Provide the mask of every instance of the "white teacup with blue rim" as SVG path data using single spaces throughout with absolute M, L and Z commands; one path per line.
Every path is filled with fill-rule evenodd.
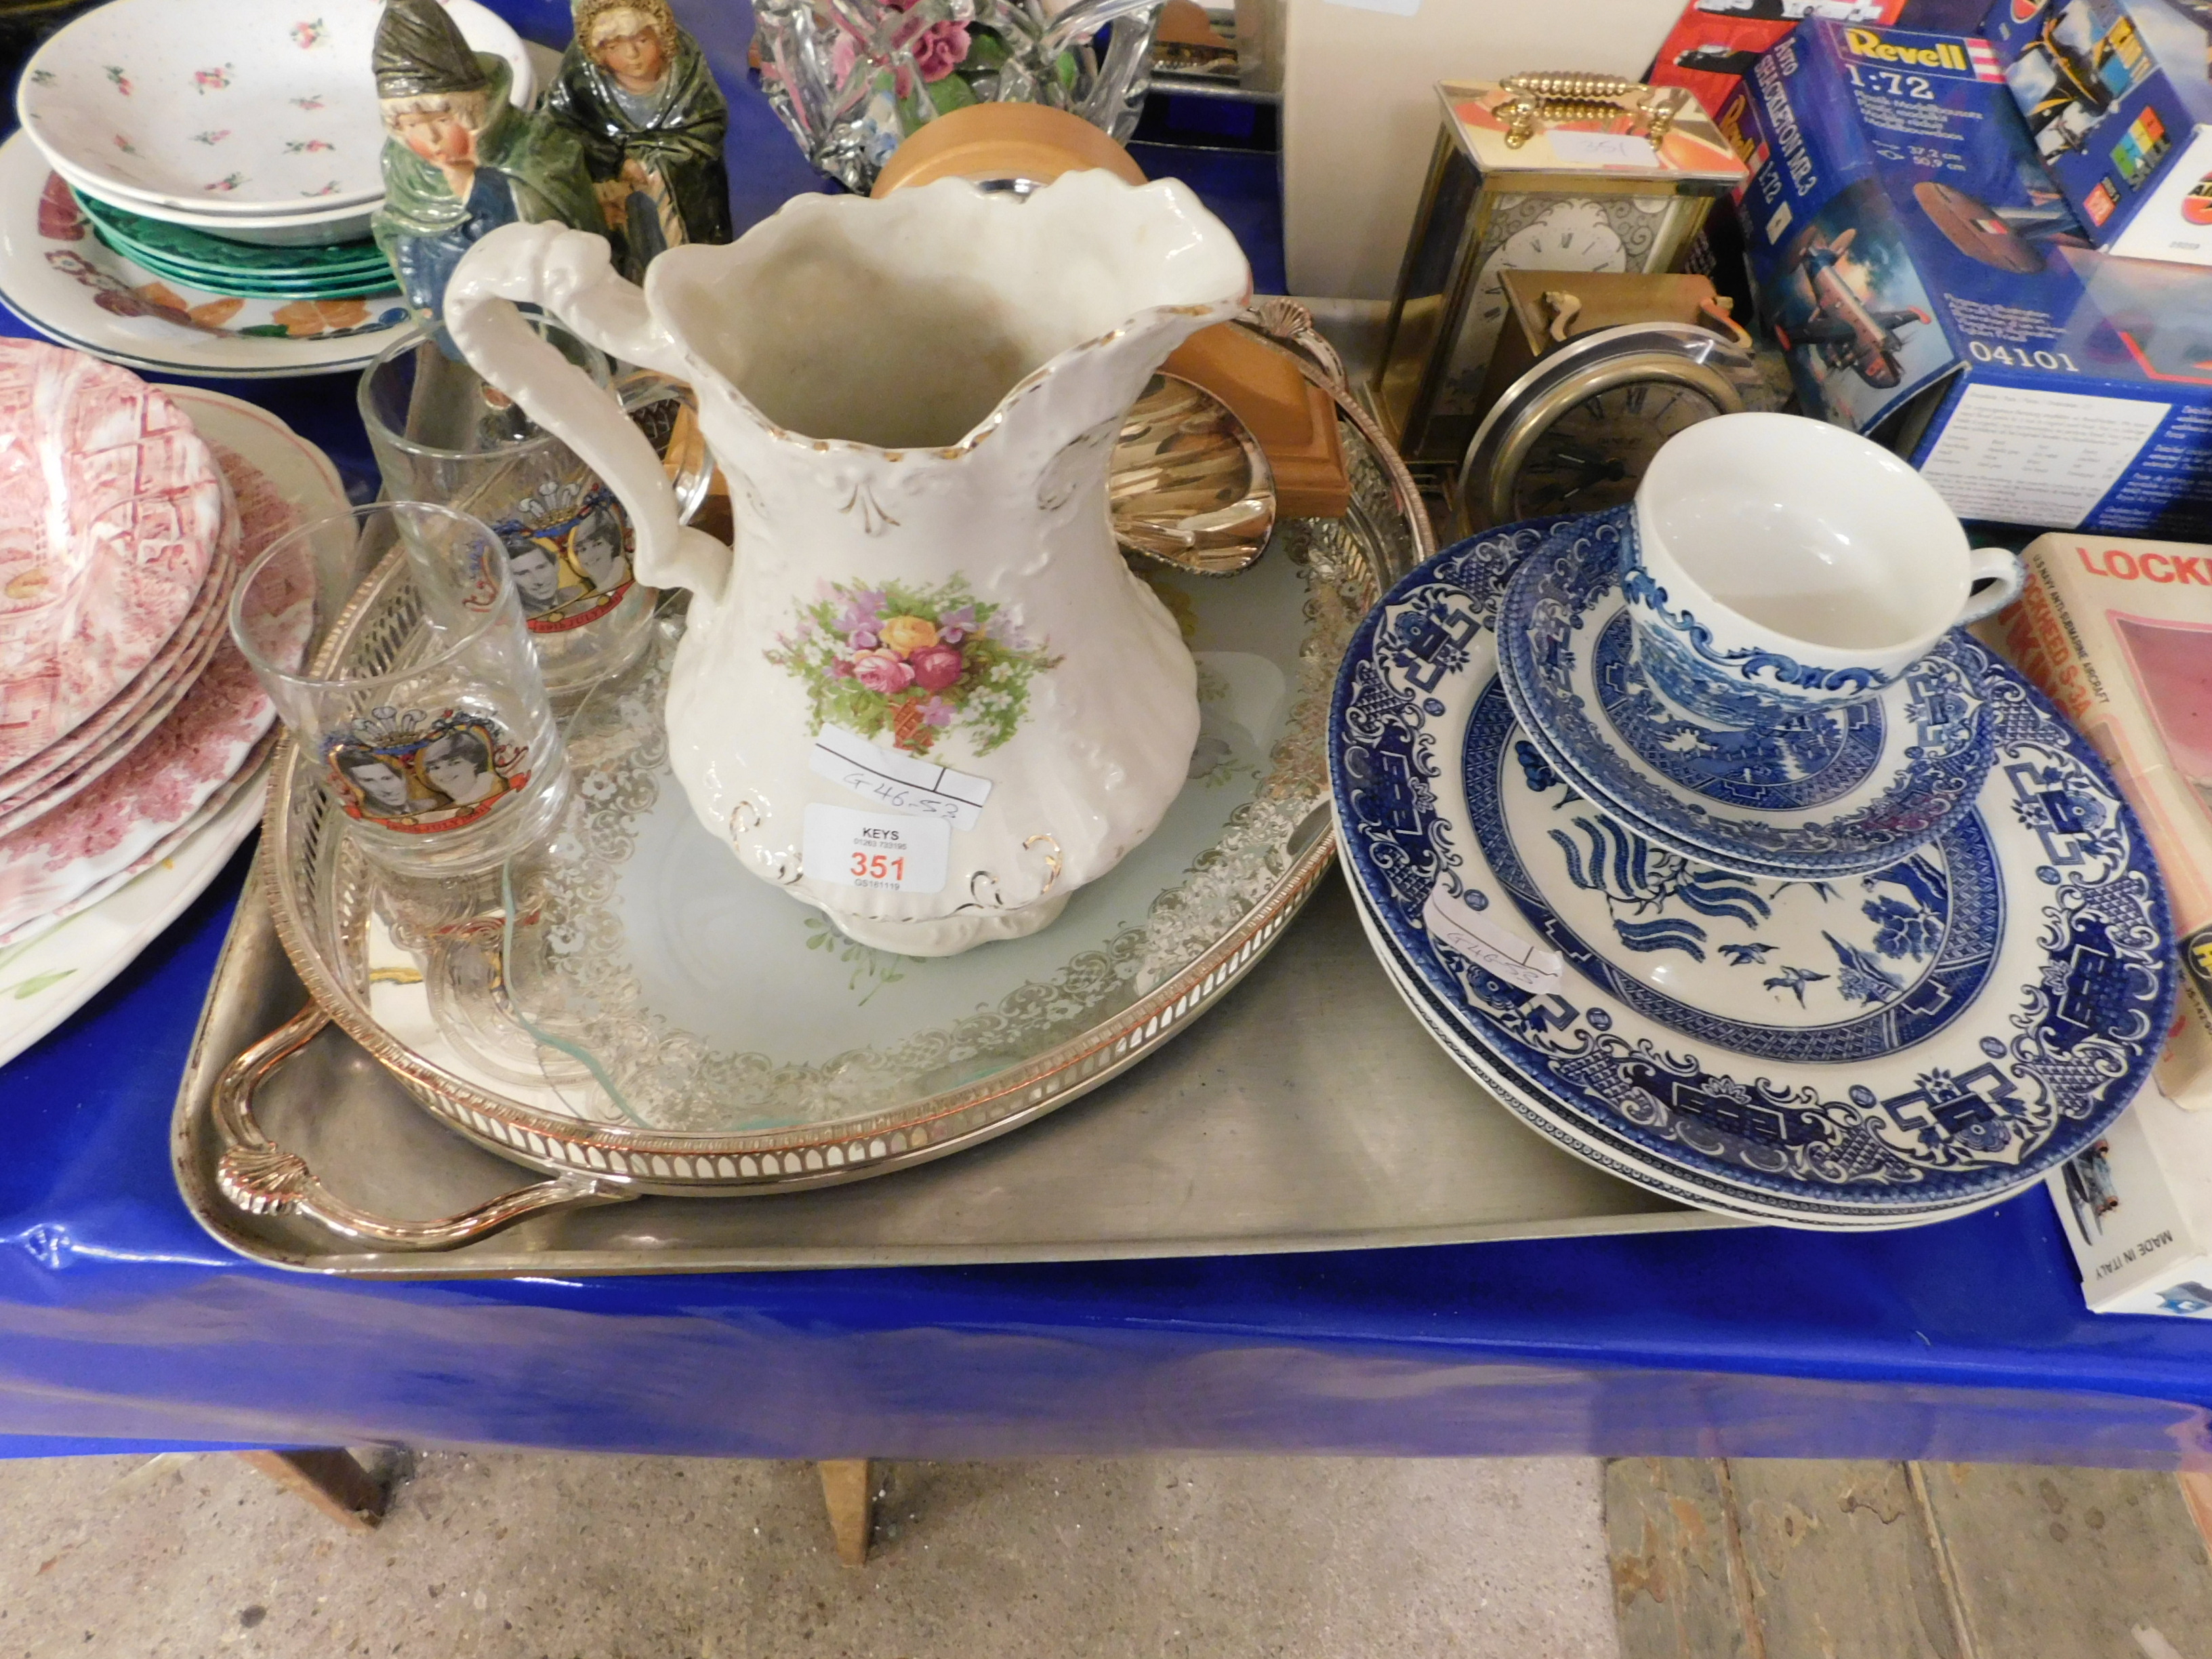
M 1688 428 L 1666 442 L 1649 465 L 1634 497 L 1635 534 L 1623 548 L 1622 586 L 1638 637 L 1638 660 L 1668 697 L 1711 718 L 1742 722 L 1852 702 L 1877 694 L 1922 659 L 1950 629 L 1989 615 L 2012 600 L 2022 583 L 2017 556 L 2002 549 L 1972 550 L 1955 515 L 1935 489 L 1908 464 L 1870 441 L 1814 419 L 1775 413 L 1723 415 Z

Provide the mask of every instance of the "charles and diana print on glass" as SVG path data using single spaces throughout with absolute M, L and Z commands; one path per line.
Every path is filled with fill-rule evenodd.
M 461 708 L 434 711 L 379 709 L 325 740 L 323 749 L 331 783 L 347 815 L 406 834 L 434 835 L 477 823 L 526 785 L 531 776 L 528 746 L 513 743 L 496 720 Z

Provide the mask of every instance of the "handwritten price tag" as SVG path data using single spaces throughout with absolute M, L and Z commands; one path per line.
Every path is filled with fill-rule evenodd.
M 1646 138 L 1629 134 L 1593 132 L 1557 128 L 1544 134 L 1555 156 L 1565 163 L 1578 166 L 1654 167 L 1659 162 L 1658 152 Z
M 883 890 L 932 894 L 944 889 L 948 868 L 951 826 L 945 819 L 872 813 L 813 803 L 805 808 L 802 848 L 805 876 L 836 884 Z
M 1563 979 L 1563 959 L 1558 952 L 1541 946 L 1525 935 L 1492 920 L 1439 885 L 1433 888 L 1424 907 L 1423 921 L 1432 939 L 1440 940 L 1507 982 L 1532 994 L 1556 989 Z
M 817 736 L 809 760 L 811 770 L 892 811 L 942 819 L 964 830 L 975 828 L 993 786 L 989 781 L 942 767 L 876 743 L 846 728 L 827 725 Z

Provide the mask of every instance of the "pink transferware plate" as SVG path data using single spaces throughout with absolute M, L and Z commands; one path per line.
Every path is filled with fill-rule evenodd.
M 301 500 L 318 511 L 343 509 L 343 488 L 326 459 L 272 417 L 220 394 L 176 387 L 170 395 L 191 417 L 216 458 L 236 503 L 240 530 L 235 556 L 216 562 L 191 612 L 167 647 L 117 697 L 76 731 L 0 779 L 0 836 L 19 830 L 70 799 L 125 757 L 179 702 L 212 657 L 225 632 L 229 597 L 236 575 L 258 552 L 301 521 L 292 502 Z M 280 482 L 245 458 L 226 438 L 251 446 L 285 477 Z
M 179 702 L 208 664 L 225 632 L 225 607 L 239 565 L 233 558 L 211 572 L 192 611 L 157 656 L 111 702 L 65 736 L 0 777 L 0 835 L 24 826 L 64 802 L 121 759 Z
M 42 937 L 69 919 L 93 908 L 179 852 L 212 823 L 230 815 L 233 805 L 246 792 L 258 793 L 266 783 L 267 764 L 280 734 L 273 727 L 253 746 L 234 775 L 219 786 L 190 817 L 125 866 L 107 875 L 83 892 L 45 914 L 0 933 L 0 951 L 9 951 Z M 242 830 L 230 843 L 234 846 L 248 832 Z
M 240 775 L 228 803 L 147 860 L 143 871 L 70 907 L 76 914 L 0 945 L 0 1065 L 15 1057 L 92 999 L 172 923 L 225 867 L 234 849 L 256 828 L 262 803 L 258 774 L 251 769 Z
M 225 629 L 208 669 L 170 716 L 126 757 L 49 816 L 0 838 L 0 948 L 11 948 L 47 930 L 161 860 L 213 816 L 259 767 L 274 712 Z M 173 394 L 222 459 L 243 526 L 235 562 L 241 567 L 295 525 L 344 509 L 343 484 L 324 453 L 262 409 L 223 394 L 179 386 Z
M 273 707 L 235 644 L 225 638 L 210 666 L 173 713 L 126 758 L 63 808 L 0 840 L 0 938 L 16 933 L 135 865 L 194 818 L 203 806 L 240 773 L 273 720 Z
M 237 527 L 226 508 L 223 478 L 208 447 L 173 400 L 125 371 L 73 351 L 31 342 L 0 341 L 0 767 L 31 757 L 112 701 L 158 653 L 191 611 L 219 548 L 234 557 Z

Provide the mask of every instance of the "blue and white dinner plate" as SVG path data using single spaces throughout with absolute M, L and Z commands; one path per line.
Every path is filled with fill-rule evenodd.
M 1330 734 L 1331 778 L 1349 872 L 1406 969 L 1520 1093 L 1588 1135 L 1616 1141 L 1644 1164 L 1799 1214 L 1931 1218 L 1993 1200 L 2028 1183 L 2100 1134 L 2146 1079 L 2172 1010 L 2173 969 L 2165 893 L 2135 820 L 2091 751 L 2024 681 L 1962 635 L 1952 646 L 1983 697 L 1994 759 L 1973 806 L 1940 839 L 1892 868 L 1851 878 L 1736 876 L 1638 840 L 1592 807 L 1516 724 L 1497 680 L 1498 605 L 1516 564 L 1558 532 L 1553 520 L 1498 531 L 1443 553 L 1401 581 L 1358 630 L 1339 676 Z
M 1778 878 L 1855 876 L 1885 868 L 1936 839 L 1972 811 L 1991 753 L 1973 647 L 1954 635 L 1881 694 L 1850 706 L 1802 710 L 1749 706 L 1769 700 L 1714 687 L 1674 685 L 1669 664 L 1640 650 L 1620 576 L 1624 542 L 1635 535 L 1632 506 L 1560 522 L 1514 571 L 1502 599 L 1498 629 L 1504 693 L 1516 719 L 1553 769 L 1621 823 L 1673 852 L 1743 872 Z M 1747 703 L 1741 710 L 1712 706 L 1734 695 Z
M 1882 1231 L 1951 1218 L 2002 1199 L 2002 1194 L 1962 1206 L 1944 1206 L 1928 1211 L 1838 1212 L 1809 1202 L 1766 1200 L 1693 1170 L 1655 1165 L 1622 1139 L 1565 1118 L 1519 1085 L 1401 960 L 1356 883 L 1352 884 L 1354 907 L 1369 940 L 1395 990 L 1437 1043 L 1487 1092 L 1534 1130 L 1607 1173 L 1682 1203 L 1753 1221 L 1825 1231 Z

